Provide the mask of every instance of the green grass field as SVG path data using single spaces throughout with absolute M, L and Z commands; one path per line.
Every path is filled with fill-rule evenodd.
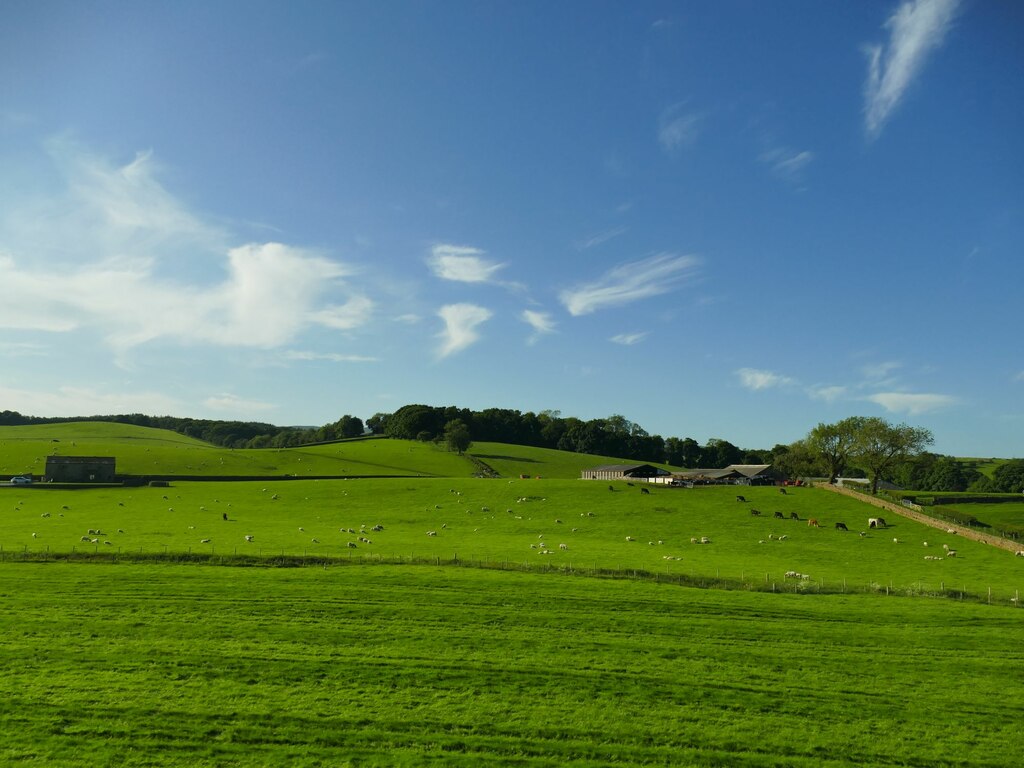
M 1017 766 L 1024 758 L 1016 730 L 1024 709 L 1024 611 L 1018 610 L 1024 562 L 1013 554 L 887 514 L 890 530 L 865 531 L 876 510 L 856 500 L 814 488 L 750 488 L 718 487 L 679 489 L 577 480 L 580 468 L 615 460 L 487 443 L 474 447 L 505 479 L 475 479 L 473 463 L 426 443 L 384 440 L 346 442 L 282 451 L 228 451 L 162 431 L 92 424 L 0 429 L 0 467 L 42 461 L 50 450 L 117 456 L 119 471 L 209 475 L 409 475 L 400 479 L 173 481 L 169 487 L 0 486 L 0 763 L 63 766 L 751 766 Z
M 377 566 L 288 569 L 10 563 L 0 565 L 0 670 L 0 762 L 54 766 L 324 766 L 880 766 L 1015 766 L 1024 756 L 1017 733 L 1024 707 L 1022 678 L 1024 611 L 944 601 L 857 596 L 804 596 L 698 590 L 656 584 L 414 566 Z
M 270 482 L 177 482 L 168 488 L 102 488 L 71 490 L 44 487 L 0 487 L 0 512 L 5 516 L 0 541 L 2 552 L 202 553 L 228 555 L 284 555 L 393 559 L 439 558 L 593 570 L 635 570 L 784 585 L 787 570 L 810 575 L 798 588 L 865 589 L 872 584 L 919 592 L 961 589 L 976 594 L 992 589 L 1004 601 L 1024 587 L 1024 563 L 1010 553 L 890 515 L 888 531 L 867 531 L 867 518 L 878 512 L 856 500 L 812 488 L 792 489 L 784 496 L 771 487 L 742 489 L 749 503 L 738 503 L 734 487 L 684 489 L 652 488 L 648 496 L 623 483 L 612 493 L 605 482 L 576 480 L 430 479 L 428 478 Z M 801 520 L 774 520 L 773 512 L 796 513 Z M 944 558 L 943 544 L 957 550 L 957 558 Z M 850 532 L 835 531 L 835 522 L 846 522 Z M 820 529 L 806 525 L 811 517 L 820 520 Z M 760 518 L 749 514 L 752 507 L 762 510 Z M 692 544 L 707 536 L 709 544 Z
M 141 475 L 255 476 L 312 475 L 352 476 L 384 476 L 399 475 L 451 477 L 471 477 L 479 470 L 470 460 L 429 442 L 383 439 L 361 439 L 284 449 L 232 449 L 217 447 L 167 430 L 99 422 L 75 422 L 11 427 L 0 427 L 0 475 L 44 474 L 47 455 L 115 456 L 119 473 Z M 495 443 L 475 443 L 470 452 L 505 477 L 517 477 L 521 474 L 564 479 L 578 478 L 582 469 L 602 464 L 626 462 L 622 459 Z

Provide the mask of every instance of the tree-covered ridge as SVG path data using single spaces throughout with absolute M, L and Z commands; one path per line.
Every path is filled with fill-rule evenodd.
M 734 464 L 772 463 L 773 451 L 742 449 L 724 439 L 713 438 L 702 446 L 692 438 L 664 437 L 650 434 L 641 426 L 619 415 L 585 421 L 575 417 L 562 417 L 559 411 L 523 412 L 513 409 L 493 408 L 477 411 L 453 406 L 439 407 L 420 404 L 405 405 L 392 414 L 378 413 L 367 420 L 367 425 L 374 433 L 396 438 L 426 440 L 445 439 L 447 425 L 457 421 L 464 425 L 473 441 L 515 444 L 580 453 L 614 456 L 637 461 L 662 463 L 674 466 L 718 468 Z

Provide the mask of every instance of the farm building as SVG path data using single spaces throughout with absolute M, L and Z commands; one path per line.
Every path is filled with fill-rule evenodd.
M 772 484 L 774 480 L 770 472 L 771 465 L 731 465 L 724 468 L 714 468 L 694 469 L 672 473 L 672 479 L 682 483 L 713 484 L 765 485 Z
M 115 457 L 59 456 L 48 456 L 46 463 L 45 482 L 65 482 L 76 483 L 99 482 L 115 482 Z
M 581 471 L 582 479 L 612 480 L 637 479 L 649 481 L 656 478 L 667 477 L 671 474 L 665 470 L 646 464 L 621 464 L 617 465 L 604 465 Z

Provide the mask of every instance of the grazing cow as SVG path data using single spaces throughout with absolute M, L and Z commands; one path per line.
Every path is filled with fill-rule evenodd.
M 797 512 L 791 512 L 789 517 L 793 520 L 800 520 L 799 516 Z
M 1024 557 L 1024 550 L 1018 550 L 1015 554 L 1016 557 Z
M 786 488 L 782 487 L 779 487 L 779 492 L 784 495 L 787 495 L 787 492 Z
M 868 523 L 870 528 L 887 528 L 886 522 L 883 518 L 869 518 Z
M 784 515 L 781 511 L 777 511 L 775 512 L 774 513 L 774 518 L 777 519 L 784 519 Z
M 348 543 L 347 541 L 347 547 L 350 548 L 357 548 L 357 545 L 353 542 L 349 541 Z
M 753 516 L 760 516 L 761 514 L 760 510 L 755 509 L 751 509 L 749 513 Z
M 227 513 L 222 513 L 222 518 L 225 522 L 226 521 L 228 520 L 228 516 Z
M 844 531 L 848 531 L 848 529 L 845 523 L 841 522 L 837 522 L 836 524 L 835 522 L 835 529 L 838 530 Z
M 736 497 L 736 501 L 746 503 L 746 501 L 745 497 L 741 495 L 737 495 Z
M 608 488 L 608 490 L 613 492 L 615 490 L 613 486 L 611 485 L 609 485 Z
M 814 518 L 812 518 L 808 520 L 807 525 L 810 527 L 816 527 L 816 528 L 820 527 L 818 520 Z
M 649 495 L 650 492 L 648 488 L 641 487 L 640 490 L 641 494 L 648 495 Z

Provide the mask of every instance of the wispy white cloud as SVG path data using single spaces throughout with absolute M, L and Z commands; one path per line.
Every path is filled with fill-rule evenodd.
M 910 415 L 917 415 L 952 406 L 958 402 L 957 398 L 948 395 L 919 393 L 886 392 L 870 395 L 864 399 L 880 405 L 890 412 L 904 412 Z
M 609 338 L 609 341 L 618 344 L 628 346 L 634 345 L 644 340 L 649 335 L 648 332 L 637 332 L 635 333 L 628 333 L 618 334 Z
M 524 310 L 521 314 L 521 319 L 533 328 L 534 333 L 528 338 L 527 343 L 531 345 L 535 343 L 542 335 L 553 333 L 555 329 L 555 324 L 550 313 L 531 310 Z
M 786 148 L 774 148 L 761 154 L 759 159 L 769 167 L 775 176 L 787 182 L 797 184 L 803 181 L 805 170 L 815 157 L 813 151 L 796 151 Z
M 159 184 L 151 153 L 142 153 L 120 168 L 58 141 L 53 154 L 65 176 L 65 188 L 31 210 L 36 220 L 46 220 L 52 225 L 26 232 L 15 221 L 26 211 L 5 212 L 3 227 L 8 251 L 0 255 L 0 327 L 58 332 L 90 328 L 119 353 L 158 338 L 179 343 L 250 347 L 279 347 L 312 326 L 349 330 L 368 321 L 374 303 L 350 290 L 345 280 L 354 270 L 319 253 L 281 243 L 252 243 L 230 248 L 225 234 L 194 215 Z M 198 254 L 202 263 L 189 268 L 188 257 Z M 211 282 L 211 265 L 222 268 Z
M 44 356 L 48 354 L 48 349 L 45 345 L 29 342 L 0 342 L 0 356 L 12 357 L 31 356 Z
M 495 274 L 506 265 L 484 260 L 485 251 L 476 248 L 446 244 L 437 244 L 432 247 L 428 263 L 435 275 L 442 279 L 470 283 L 483 283 L 492 282 Z
M 846 396 L 848 392 L 848 387 L 839 385 L 833 385 L 829 386 L 816 386 L 807 388 L 807 393 L 811 398 L 821 400 L 830 403 L 840 399 Z
M 583 240 L 576 242 L 575 246 L 577 250 L 586 250 L 600 245 L 610 240 L 623 234 L 627 231 L 627 227 L 619 227 L 597 233 Z
M 270 403 L 254 400 L 243 399 L 231 393 L 224 393 L 206 398 L 203 403 L 206 407 L 214 411 L 247 414 L 263 412 L 273 410 L 277 407 Z
M 694 273 L 700 262 L 696 257 L 687 255 L 679 256 L 667 253 L 663 253 L 640 261 L 623 264 L 612 269 L 596 281 L 562 291 L 559 296 L 562 303 L 573 316 L 585 315 L 607 307 L 618 306 L 672 291 L 686 278 Z
M 92 388 L 64 386 L 52 391 L 37 389 L 27 390 L 0 386 L 0 400 L 6 409 L 15 410 L 24 414 L 63 417 L 133 413 L 180 415 L 188 414 L 189 408 L 176 399 L 158 392 L 146 391 L 116 392 L 112 388 L 99 392 Z
M 872 363 L 864 365 L 860 369 L 862 374 L 869 384 L 876 386 L 881 385 L 887 381 L 893 381 L 891 374 L 904 366 L 901 362 L 893 361 L 885 361 L 877 363 Z
M 479 338 L 477 327 L 492 317 L 492 312 L 486 308 L 471 304 L 461 303 L 443 306 L 438 313 L 445 324 L 445 328 L 439 336 L 442 342 L 438 352 L 438 357 L 443 358 L 460 351 L 475 343 Z
M 323 360 L 333 362 L 378 362 L 379 358 L 371 356 L 335 353 L 319 353 L 310 351 L 294 350 L 290 350 L 285 353 L 285 357 L 290 360 L 311 361 Z
M 912 82 L 921 70 L 929 53 L 940 46 L 958 11 L 959 0 L 905 0 L 883 25 L 890 31 L 889 43 L 866 46 L 865 51 L 868 58 L 868 74 L 865 86 L 865 128 L 870 139 L 876 137 Z
M 677 103 L 665 109 L 660 116 L 658 124 L 658 140 L 663 150 L 671 154 L 676 152 L 683 147 L 691 145 L 696 141 L 700 131 L 700 124 L 703 119 L 703 115 L 693 112 L 685 112 L 685 103 Z
M 735 371 L 740 380 L 741 385 L 746 388 L 755 391 L 779 387 L 794 384 L 795 380 L 791 378 L 771 371 L 748 368 L 742 368 Z

